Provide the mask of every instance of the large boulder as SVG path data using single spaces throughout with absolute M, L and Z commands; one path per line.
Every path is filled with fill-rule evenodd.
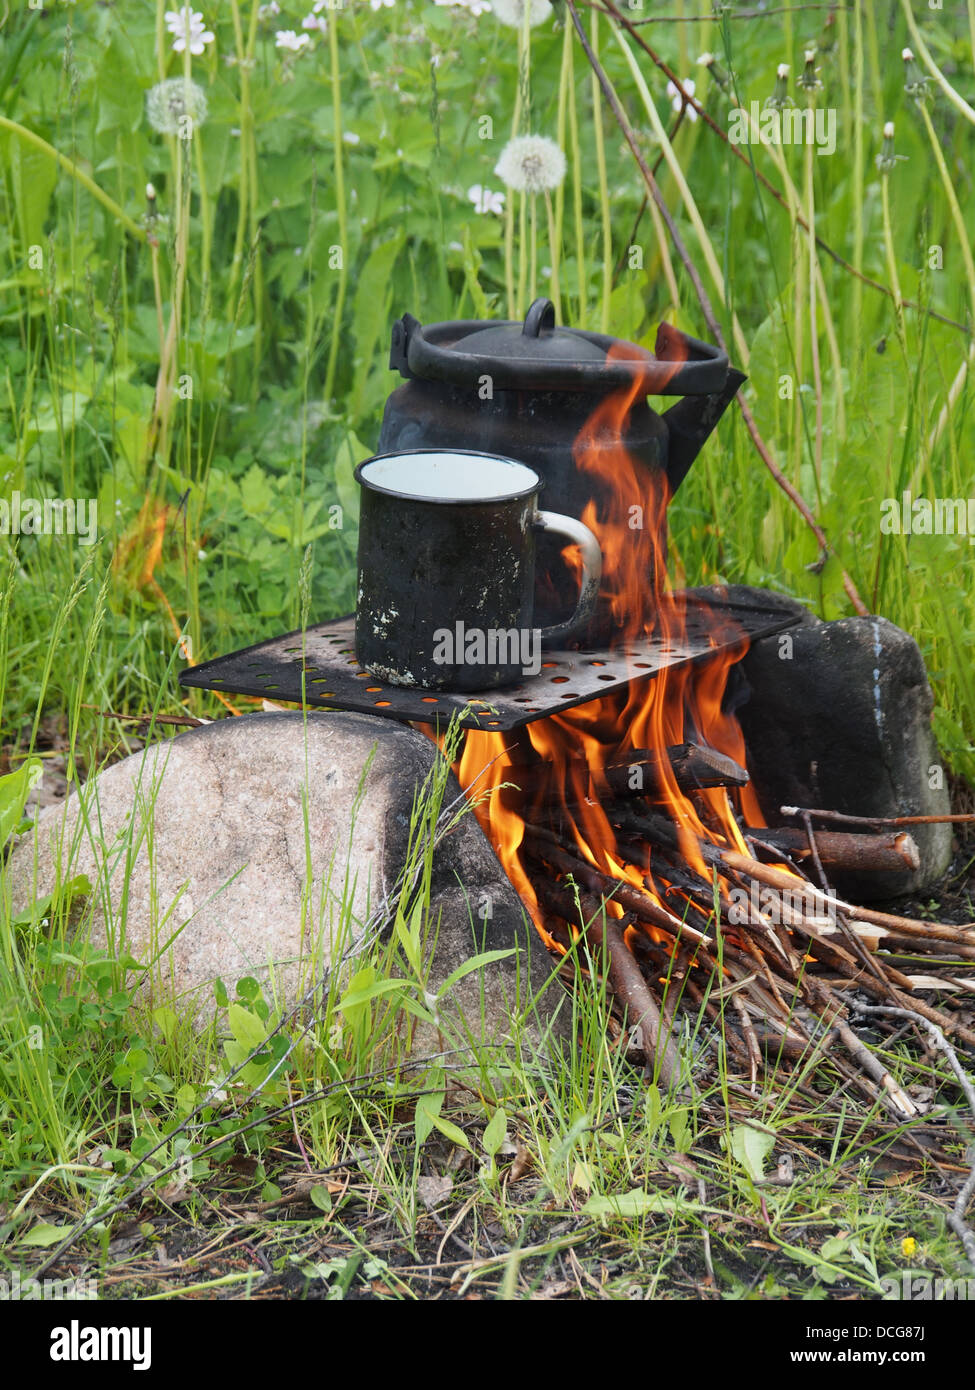
M 779 810 L 782 805 L 828 809 L 854 815 L 888 818 L 909 814 L 942 815 L 951 811 L 946 777 L 930 725 L 933 699 L 921 654 L 915 640 L 884 618 L 872 616 L 821 622 L 792 600 L 778 599 L 777 606 L 796 623 L 786 631 L 755 642 L 737 669 L 738 688 L 733 697 L 746 742 L 748 767 L 765 817 L 771 825 L 786 823 Z M 833 873 L 836 889 L 862 901 L 916 892 L 939 880 L 951 860 L 952 830 L 949 824 L 910 827 L 919 850 L 920 868 L 899 873 Z M 765 603 L 778 597 L 762 591 L 733 586 L 728 595 Z
M 6 869 L 15 911 L 52 890 L 60 874 L 86 874 L 93 886 L 92 942 L 151 966 L 144 990 L 152 1002 L 175 1000 L 200 1021 L 213 1015 L 216 978 L 232 987 L 244 975 L 268 981 L 280 1002 L 296 1003 L 320 970 L 362 937 L 382 901 L 393 891 L 406 860 L 416 793 L 439 755 L 428 738 L 405 726 L 363 714 L 280 712 L 221 720 L 156 744 L 107 768 L 60 804 L 42 809 L 33 829 L 14 848 Z M 553 967 L 479 826 L 468 813 L 435 852 L 429 924 L 438 934 L 428 989 L 435 992 L 452 971 L 478 951 L 517 947 L 517 955 L 478 970 L 452 989 L 441 1014 L 447 1022 L 463 1013 L 468 1029 L 485 1040 L 501 1039 L 510 1029 L 512 1017 L 550 978 Z M 555 1011 L 561 999 L 557 983 L 544 995 L 547 1008 Z M 461 789 L 451 776 L 445 799 L 459 798 Z M 538 1015 L 530 1026 L 536 1040 L 546 1028 Z

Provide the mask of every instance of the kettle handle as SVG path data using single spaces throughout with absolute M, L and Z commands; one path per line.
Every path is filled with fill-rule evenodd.
M 582 557 L 582 571 L 580 596 L 575 610 L 568 621 L 541 629 L 541 643 L 550 646 L 568 640 L 588 624 L 594 613 L 599 593 L 602 571 L 602 556 L 598 540 L 591 530 L 579 520 L 561 514 L 538 510 L 532 518 L 533 529 L 558 534 L 579 545 Z

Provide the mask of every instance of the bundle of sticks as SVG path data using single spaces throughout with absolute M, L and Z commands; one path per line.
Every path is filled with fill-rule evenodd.
M 663 1087 L 680 1079 L 676 1019 L 682 1011 L 718 1024 L 730 1059 L 754 1088 L 759 1075 L 788 1059 L 807 1075 L 825 1061 L 856 1090 L 899 1122 L 916 1118 L 919 1108 L 856 1029 L 868 1007 L 873 1035 L 915 1028 L 926 1042 L 933 1027 L 954 1046 L 975 1050 L 969 1010 L 975 990 L 975 927 L 919 920 L 853 906 L 829 889 L 829 871 L 878 872 L 917 868 L 919 855 L 908 825 L 926 817 L 858 821 L 823 811 L 782 808 L 801 824 L 771 829 L 740 824 L 742 841 L 732 844 L 701 790 L 744 786 L 749 775 L 732 760 L 709 749 L 686 743 L 663 752 L 630 751 L 599 771 L 577 766 L 571 785 L 587 789 L 569 801 L 545 764 L 515 762 L 505 774 L 526 825 L 520 856 L 551 935 L 568 949 L 584 941 L 592 960 L 601 961 L 633 1046 L 640 1049 Z M 580 844 L 582 800 L 597 801 L 613 832 L 615 869 L 600 851 Z M 660 794 L 674 779 L 714 838 L 705 840 L 672 819 Z M 823 822 L 859 824 L 859 830 L 816 828 Z

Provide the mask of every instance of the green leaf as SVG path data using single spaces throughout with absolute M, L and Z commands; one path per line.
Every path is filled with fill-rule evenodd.
M 312 1202 L 318 1209 L 326 1213 L 331 1213 L 333 1205 L 331 1195 L 327 1187 L 323 1184 L 317 1184 L 311 1188 L 309 1195 Z
M 502 1107 L 498 1107 L 484 1131 L 482 1137 L 482 1145 L 486 1153 L 492 1157 L 497 1154 L 505 1138 L 507 1129 L 507 1115 Z
M 266 1029 L 259 1019 L 252 1013 L 237 1003 L 232 1003 L 227 1007 L 228 1021 L 235 1040 L 249 1052 L 261 1046 L 266 1039 Z
M 175 1094 L 174 1101 L 180 1113 L 189 1114 L 194 1108 L 196 1104 L 196 1090 L 193 1085 L 186 1083 L 178 1088 Z
M 441 1133 L 455 1144 L 471 1153 L 471 1146 L 465 1134 L 454 1124 L 438 1114 L 433 1120 L 433 1124 Z
M 583 1214 L 599 1218 L 615 1216 L 621 1218 L 634 1218 L 649 1214 L 672 1214 L 679 1208 L 685 1211 L 691 1204 L 659 1192 L 649 1192 L 636 1188 L 623 1194 L 607 1196 L 597 1195 L 591 1196 L 581 1209 Z
M 448 976 L 436 994 L 438 999 L 444 997 L 453 985 L 468 974 L 493 962 L 516 954 L 515 948 L 500 950 L 494 950 L 482 953 L 469 959 Z
M 359 520 L 360 490 L 354 478 L 354 468 L 372 453 L 351 430 L 346 437 L 338 446 L 335 452 L 333 461 L 336 491 L 343 510 L 343 521 L 349 523 L 353 528 L 358 526 Z
M 49 203 L 58 179 L 58 163 L 44 152 L 18 138 L 16 134 L 12 133 L 3 143 L 7 145 L 5 162 L 10 169 L 13 189 L 13 207 L 16 212 L 22 243 L 21 254 L 24 258 L 31 246 L 42 244 L 46 258 L 47 250 L 43 233 Z
M 410 982 L 400 978 L 393 979 L 380 979 L 369 985 L 358 989 L 351 989 L 343 996 L 339 1003 L 339 1009 L 345 1011 L 365 1003 L 378 996 L 402 990 L 410 987 Z
M 417 976 L 421 975 L 422 961 L 420 951 L 420 935 L 422 924 L 423 904 L 421 900 L 416 904 L 408 928 L 402 912 L 402 904 L 398 907 L 394 928 L 396 936 L 402 946 L 411 967 Z
M 443 1104 L 445 1095 L 445 1091 L 434 1091 L 421 1094 L 416 1103 L 414 1121 L 417 1146 L 421 1147 L 430 1135 Z
M 152 1018 L 167 1043 L 171 1041 L 179 1025 L 179 1019 L 174 1010 L 166 1006 L 161 1006 L 152 1011 Z
M 34 786 L 40 781 L 43 771 L 43 765 L 40 760 L 30 759 L 21 765 L 16 771 L 0 776 L 0 848 L 4 845 L 22 818 L 27 798 Z
M 356 366 L 356 387 L 348 416 L 353 419 L 359 419 L 362 392 L 368 371 L 376 366 L 380 355 L 376 351 L 379 340 L 388 334 L 389 306 L 393 290 L 393 268 L 404 243 L 406 232 L 401 230 L 390 239 L 375 246 L 367 258 L 357 278 L 353 324 Z
M 776 1144 L 775 1136 L 745 1124 L 738 1124 L 730 1135 L 730 1149 L 733 1156 L 745 1169 L 752 1181 L 761 1181 L 764 1176 L 764 1162 Z
M 38 1223 L 28 1232 L 17 1240 L 17 1244 L 21 1246 L 40 1247 L 49 1247 L 55 1245 L 67 1236 L 72 1228 L 68 1226 L 58 1226 L 48 1223 Z

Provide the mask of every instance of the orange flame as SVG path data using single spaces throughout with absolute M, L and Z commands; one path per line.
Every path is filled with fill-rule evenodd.
M 654 678 L 634 681 L 627 688 L 528 724 L 516 735 L 469 731 L 457 769 L 461 785 L 477 800 L 476 813 L 508 875 L 549 944 L 553 940 L 525 865 L 526 820 L 543 805 L 558 804 L 567 844 L 574 839 L 577 857 L 613 878 L 656 893 L 651 862 L 634 864 L 632 852 L 621 846 L 597 794 L 608 760 L 625 763 L 630 751 L 652 749 L 660 759 L 653 799 L 677 827 L 682 857 L 702 878 L 712 878 L 700 852 L 700 840 L 746 850 L 726 791 L 697 792 L 693 800 L 681 791 L 664 750 L 688 740 L 707 745 L 744 764 L 744 741 L 737 720 L 721 707 L 730 669 L 747 651 L 747 640 L 731 619 L 712 617 L 712 644 L 731 643 L 704 664 L 664 666 Z M 670 586 L 666 568 L 666 510 L 671 497 L 663 469 L 651 472 L 624 447 L 631 411 L 646 393 L 639 379 L 601 401 L 576 440 L 572 456 L 577 470 L 593 479 L 593 492 L 581 518 L 597 536 L 604 557 L 600 607 L 612 617 L 615 648 L 652 634 L 663 645 L 680 645 L 686 634 L 686 603 Z M 534 755 L 541 763 L 531 771 L 544 780 L 531 799 L 501 784 L 518 782 L 519 769 Z M 743 805 L 751 824 L 764 824 L 754 794 L 746 787 Z M 578 551 L 570 547 L 562 557 L 578 573 Z M 622 917 L 622 907 L 610 900 L 607 912 Z

